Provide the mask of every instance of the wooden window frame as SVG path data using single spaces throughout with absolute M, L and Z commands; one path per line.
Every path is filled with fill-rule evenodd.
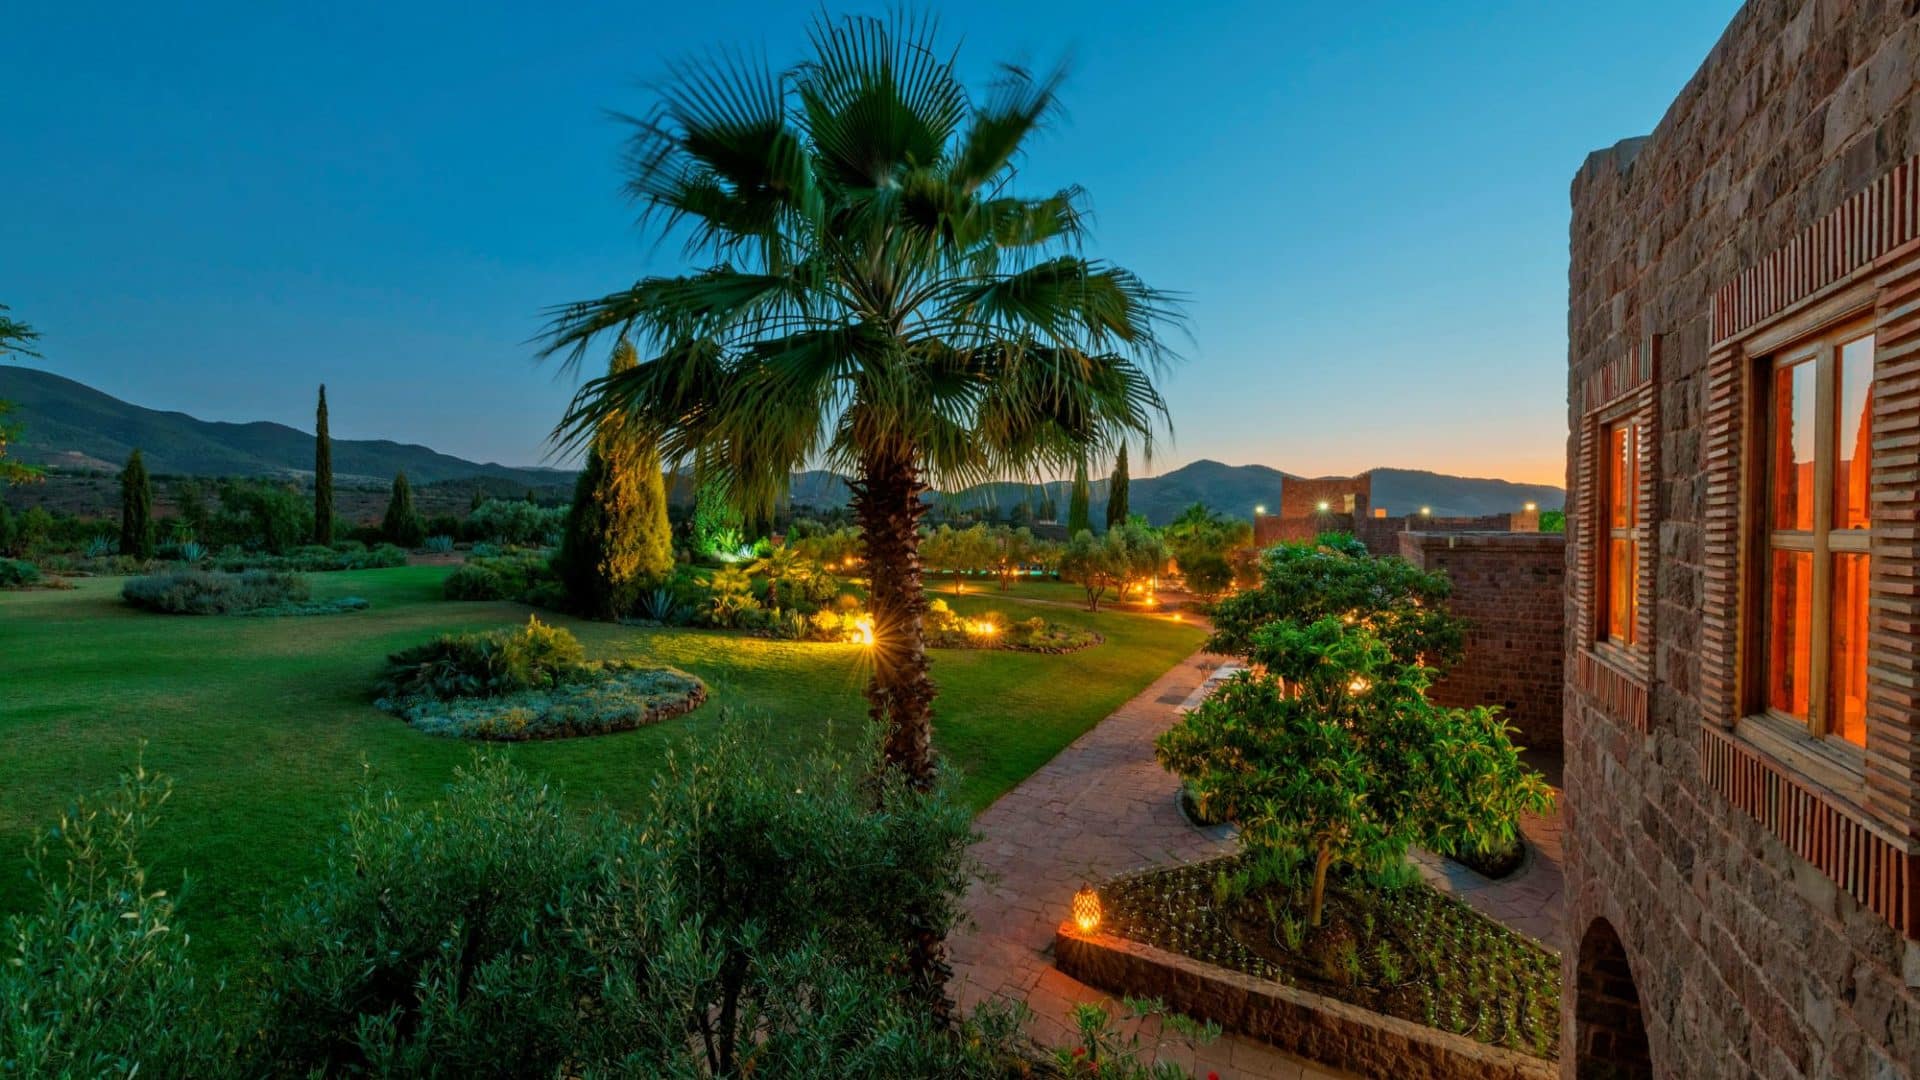
M 1646 441 L 1650 434 L 1650 418 L 1643 402 L 1631 401 L 1607 408 L 1596 414 L 1595 466 L 1592 472 L 1596 491 L 1592 544 L 1594 609 L 1591 613 L 1591 645 L 1597 653 L 1637 672 L 1646 667 L 1648 652 L 1642 621 L 1641 587 L 1647 575 L 1648 533 L 1646 500 L 1642 496 L 1645 484 Z M 1614 585 L 1610 542 L 1621 538 L 1633 543 L 1634 579 L 1633 594 L 1628 613 L 1628 636 L 1624 642 L 1611 635 L 1611 598 Z M 1633 522 L 1625 527 L 1615 526 L 1612 521 L 1614 480 L 1619 465 L 1612 451 L 1611 433 L 1623 427 L 1632 431 L 1633 481 L 1626 494 Z
M 1791 729 L 1798 729 L 1839 756 L 1823 758 L 1864 779 L 1864 746 L 1849 742 L 1836 732 L 1831 706 L 1834 556 L 1844 554 L 1871 557 L 1871 530 L 1834 529 L 1833 495 L 1839 447 L 1836 429 L 1838 414 L 1837 357 L 1842 346 L 1876 334 L 1870 306 L 1858 315 L 1830 326 L 1759 361 L 1754 378 L 1752 419 L 1759 429 L 1755 442 L 1760 456 L 1749 464 L 1756 525 L 1761 539 L 1747 572 L 1756 580 L 1748 585 L 1755 600 L 1749 619 L 1757 625 L 1746 632 L 1759 635 L 1747 691 L 1750 715 L 1764 714 Z M 1772 707 L 1765 695 L 1766 659 L 1765 636 L 1771 624 L 1769 576 L 1772 572 L 1772 554 L 1781 550 L 1811 555 L 1811 612 L 1807 631 L 1811 644 L 1807 715 L 1806 721 Z M 1807 362 L 1815 365 L 1813 490 L 1807 494 L 1814 508 L 1811 530 L 1773 528 L 1771 502 L 1775 492 L 1774 455 L 1770 452 L 1777 416 L 1778 372 Z
M 1840 293 L 1797 314 L 1774 323 L 1744 343 L 1741 475 L 1746 478 L 1741 495 L 1742 541 L 1738 559 L 1740 590 L 1735 734 L 1812 781 L 1857 806 L 1866 800 L 1866 748 L 1846 741 L 1828 728 L 1831 639 L 1831 556 L 1836 553 L 1871 555 L 1871 530 L 1852 532 L 1837 547 L 1830 546 L 1834 458 L 1834 355 L 1841 343 L 1876 332 L 1873 289 L 1863 285 Z M 1813 638 L 1808 691 L 1809 715 L 1806 721 L 1770 707 L 1766 693 L 1771 557 L 1775 550 L 1807 552 L 1812 556 L 1812 609 L 1807 633 Z M 1777 371 L 1805 362 L 1815 363 L 1815 456 L 1812 530 L 1772 530 L 1773 474 L 1772 442 Z

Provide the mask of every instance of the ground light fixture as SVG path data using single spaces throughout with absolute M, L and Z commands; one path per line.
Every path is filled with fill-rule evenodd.
M 1330 508 L 1330 504 L 1325 501 L 1320 501 L 1317 505 L 1318 511 L 1322 513 L 1328 512 Z
M 1084 884 L 1075 894 L 1072 901 L 1072 915 L 1075 926 L 1082 933 L 1093 933 L 1100 925 L 1103 913 L 1098 893 L 1088 884 Z
M 1533 512 L 1537 510 L 1537 504 L 1533 502 L 1528 502 L 1524 504 L 1524 510 L 1528 512 Z

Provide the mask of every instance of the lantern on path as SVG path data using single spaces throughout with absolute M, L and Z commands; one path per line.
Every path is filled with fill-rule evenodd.
M 1082 933 L 1092 933 L 1099 927 L 1102 916 L 1101 904 L 1098 893 L 1089 885 L 1083 885 L 1073 897 L 1072 906 L 1072 915 L 1075 926 Z

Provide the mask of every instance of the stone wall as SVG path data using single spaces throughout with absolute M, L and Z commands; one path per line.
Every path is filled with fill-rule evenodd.
M 1452 706 L 1496 705 L 1519 731 L 1517 742 L 1530 749 L 1557 750 L 1562 746 L 1564 589 L 1566 566 L 1563 535 L 1537 533 L 1441 533 L 1407 532 L 1399 534 L 1399 554 L 1423 569 L 1445 572 L 1453 586 L 1450 609 L 1470 624 L 1463 660 L 1429 694 L 1436 703 Z
M 1567 994 L 1562 1069 L 1573 1076 L 1581 1047 L 1612 1045 L 1624 1033 L 1595 1030 L 1622 1002 L 1637 1000 L 1657 1075 L 1695 1077 L 1913 1077 L 1920 1071 L 1920 947 L 1714 788 L 1703 771 L 1703 745 L 1722 671 L 1705 660 L 1702 646 L 1728 634 L 1729 602 L 1708 590 L 1714 555 L 1732 534 L 1711 531 L 1709 459 L 1730 451 L 1709 439 L 1705 422 L 1728 384 L 1708 379 L 1717 292 L 1920 151 L 1920 107 L 1915 94 L 1920 38 L 1912 0 L 1756 0 L 1745 5 L 1652 135 L 1592 154 L 1572 182 L 1569 417 L 1568 665 L 1583 674 L 1569 681 L 1565 710 L 1569 941 L 1608 923 L 1617 932 L 1627 965 L 1598 978 L 1565 957 L 1566 986 L 1611 985 L 1598 1003 Z M 1645 660 L 1615 668 L 1595 660 L 1583 637 L 1582 545 L 1596 542 L 1586 525 L 1594 493 L 1582 489 L 1582 433 L 1594 400 L 1619 389 L 1621 372 L 1651 384 L 1656 436 L 1645 512 L 1653 551 Z M 1828 269 L 1809 260 L 1768 287 Z

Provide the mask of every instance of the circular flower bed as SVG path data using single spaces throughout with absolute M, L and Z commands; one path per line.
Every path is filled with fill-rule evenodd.
M 553 688 L 523 690 L 495 697 L 383 699 L 377 704 L 429 734 L 499 741 L 569 738 L 636 729 L 690 712 L 705 701 L 708 690 L 698 678 L 675 669 L 613 661 L 587 664 L 572 680 Z
M 689 712 L 704 702 L 708 691 L 700 679 L 676 669 L 621 661 L 589 662 L 574 635 L 531 618 L 526 627 L 446 636 L 392 655 L 379 682 L 376 705 L 430 734 L 500 741 L 567 738 L 631 730 Z

